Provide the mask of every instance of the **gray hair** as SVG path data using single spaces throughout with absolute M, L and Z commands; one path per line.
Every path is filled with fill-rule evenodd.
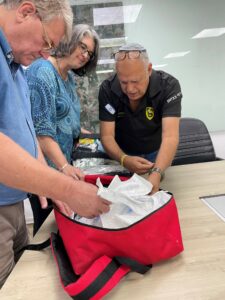
M 53 56 L 60 58 L 61 57 L 65 57 L 71 55 L 83 38 L 87 36 L 93 39 L 94 43 L 93 59 L 89 60 L 86 65 L 78 69 L 73 69 L 73 72 L 80 76 L 82 76 L 94 69 L 96 68 L 98 59 L 99 51 L 99 39 L 98 35 L 94 29 L 90 26 L 86 24 L 78 24 L 73 27 L 71 40 L 67 43 L 61 42 L 58 47 L 57 47 Z
M 39 15 L 43 22 L 48 22 L 52 20 L 53 18 L 58 17 L 63 19 L 65 24 L 66 29 L 65 32 L 65 37 L 64 35 L 65 40 L 69 40 L 71 37 L 71 32 L 73 21 L 73 15 L 72 10 L 70 4 L 68 0 L 27 0 L 32 3 L 36 6 Z M 12 9 L 17 7 L 25 1 L 26 0 L 4 0 L 2 1 L 0 0 L 0 4 L 2 4 L 8 9 Z

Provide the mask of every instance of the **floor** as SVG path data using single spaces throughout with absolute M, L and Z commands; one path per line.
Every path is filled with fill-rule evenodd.
M 28 234 L 30 241 L 32 239 L 33 235 L 33 225 L 34 224 L 31 223 L 27 224 Z

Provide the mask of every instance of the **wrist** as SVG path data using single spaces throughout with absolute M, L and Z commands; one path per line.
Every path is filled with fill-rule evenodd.
M 149 175 L 154 174 L 158 174 L 160 177 L 162 179 L 164 175 L 164 172 L 160 169 L 162 168 L 156 167 L 154 167 L 150 169 L 148 173 Z
M 124 161 L 127 156 L 129 156 L 127 154 L 123 154 L 122 156 L 121 154 L 120 161 L 121 166 L 125 167 L 124 166 Z
M 66 163 L 61 167 L 60 166 L 59 171 L 63 173 L 64 169 L 70 165 L 67 163 Z

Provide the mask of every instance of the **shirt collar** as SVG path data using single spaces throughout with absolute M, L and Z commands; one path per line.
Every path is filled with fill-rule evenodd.
M 111 78 L 112 82 L 112 87 L 111 85 L 112 90 L 117 96 L 121 97 L 123 94 L 118 78 L 116 74 L 113 74 L 115 75 Z
M 149 95 L 150 98 L 152 98 L 159 92 L 161 88 L 160 87 L 161 85 L 159 76 L 157 72 L 153 69 L 152 70 L 152 71 L 149 81 L 148 89 L 146 94 Z
M 2 49 L 4 55 L 12 72 L 15 73 L 18 69 L 20 66 L 20 64 L 14 62 L 14 56 L 12 52 L 12 50 L 3 32 L 0 27 L 0 46 Z

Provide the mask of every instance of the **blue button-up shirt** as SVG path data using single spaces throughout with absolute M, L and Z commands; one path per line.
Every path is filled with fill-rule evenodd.
M 8 136 L 33 156 L 37 158 L 37 149 L 36 138 L 31 115 L 31 111 L 28 87 L 25 78 L 21 65 L 15 63 L 11 47 L 8 43 L 4 34 L 0 28 L 0 132 Z M 26 198 L 26 192 L 10 188 L 0 183 L 0 205 L 6 205 L 18 202 Z M 7 160 L 7 154 L 4 158 Z M 14 174 L 10 175 L 14 177 Z M 16 158 L 17 153 L 15 153 Z

